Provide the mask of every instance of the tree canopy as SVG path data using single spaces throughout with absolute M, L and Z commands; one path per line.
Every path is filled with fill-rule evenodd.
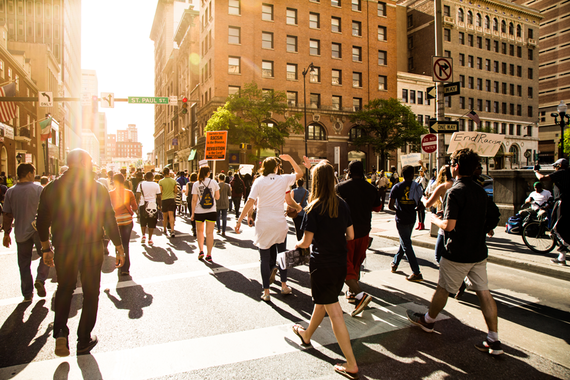
M 245 143 L 253 145 L 257 152 L 258 160 L 263 149 L 280 149 L 290 132 L 301 133 L 304 127 L 299 123 L 301 115 L 297 114 L 287 113 L 286 93 L 277 91 L 268 91 L 260 89 L 255 82 L 247 84 L 237 93 L 229 96 L 225 105 L 218 108 L 216 112 L 211 116 L 205 128 L 205 131 L 228 130 L 228 139 L 230 143 L 235 144 Z
M 398 99 L 391 98 L 389 99 L 376 99 L 372 100 L 361 110 L 354 113 L 350 118 L 351 122 L 355 124 L 361 129 L 361 133 L 353 139 L 353 143 L 358 147 L 371 146 L 375 152 L 380 155 L 381 164 L 380 168 L 385 168 L 385 161 L 389 156 L 390 152 L 406 146 L 406 144 L 419 144 L 421 135 L 427 133 L 427 129 L 418 122 L 415 115 L 408 106 L 403 105 Z

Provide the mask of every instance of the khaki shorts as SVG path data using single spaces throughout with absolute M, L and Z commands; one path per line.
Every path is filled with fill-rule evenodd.
M 439 276 L 438 285 L 446 290 L 450 293 L 457 293 L 465 277 L 467 277 L 470 283 L 470 288 L 475 291 L 481 291 L 488 290 L 488 281 L 486 269 L 487 259 L 477 263 L 459 263 L 448 260 L 442 257 L 440 263 Z

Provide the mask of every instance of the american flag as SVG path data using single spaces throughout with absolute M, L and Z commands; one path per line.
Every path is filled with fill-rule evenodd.
M 0 122 L 6 122 L 12 119 L 16 116 L 16 102 L 10 102 L 2 101 L 0 104 Z M 0 97 L 16 97 L 16 83 L 12 81 L 12 83 L 0 88 Z
M 479 125 L 481 121 L 480 120 L 479 116 L 472 110 L 466 115 L 471 119 L 478 125 Z

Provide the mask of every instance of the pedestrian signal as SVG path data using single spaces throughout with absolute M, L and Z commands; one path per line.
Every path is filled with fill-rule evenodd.
M 240 149 L 246 149 L 246 144 L 245 143 L 241 143 L 240 145 Z
M 188 99 L 185 97 L 183 97 L 182 102 L 182 108 L 181 112 L 182 114 L 186 114 L 188 111 Z

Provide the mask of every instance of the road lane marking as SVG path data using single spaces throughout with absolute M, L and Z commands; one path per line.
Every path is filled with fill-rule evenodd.
M 141 347 L 125 350 L 97 353 L 96 347 L 93 354 L 84 356 L 52 359 L 4 368 L 0 368 L 0 378 L 29 379 L 52 377 L 63 363 L 69 363 L 69 372 L 66 378 L 95 378 L 128 380 L 133 379 L 146 379 L 167 376 L 192 371 L 291 353 L 300 350 L 299 339 L 291 330 L 292 322 L 282 325 L 179 341 Z M 419 310 L 426 307 L 412 303 L 405 303 L 386 307 L 366 309 L 357 319 L 344 314 L 344 318 L 352 340 L 411 327 L 410 323 L 406 320 L 406 309 Z M 327 316 L 313 336 L 312 343 L 315 348 L 337 343 Z M 449 319 L 440 314 L 438 320 Z M 308 321 L 300 322 L 306 327 Z M 383 324 L 380 320 L 389 322 Z

